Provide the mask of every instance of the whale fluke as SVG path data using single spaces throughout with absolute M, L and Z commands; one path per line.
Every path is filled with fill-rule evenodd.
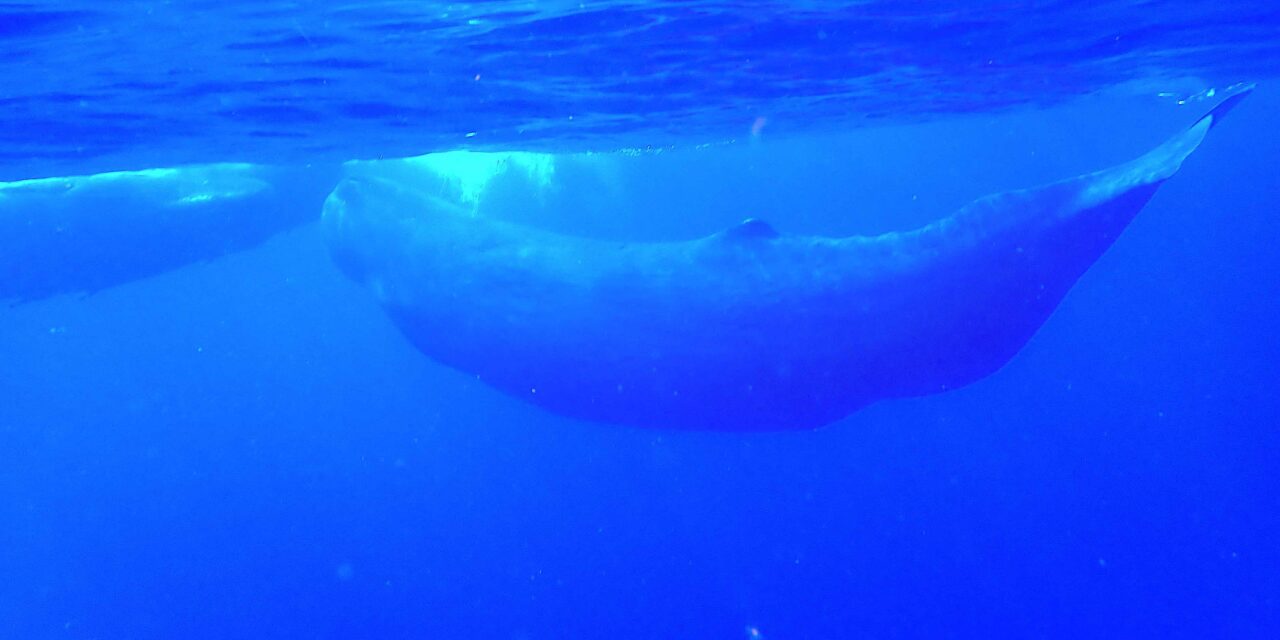
M 1217 125 L 1227 113 L 1236 107 L 1248 96 L 1254 91 L 1256 85 L 1252 84 L 1248 84 L 1238 89 L 1233 95 L 1224 99 L 1202 118 L 1202 120 L 1209 120 L 1211 128 Z
M 367 285 L 406 337 L 427 356 L 466 372 L 507 393 L 566 416 L 646 427 L 731 430 L 804 429 L 825 425 L 879 400 L 937 393 L 974 382 L 1006 364 L 1052 313 L 1069 289 L 1121 233 L 1135 215 L 1246 92 L 1228 98 L 1193 125 L 1135 161 L 1044 186 L 983 197 L 950 216 L 913 231 L 841 238 L 785 235 L 754 219 L 699 240 L 667 243 L 624 243 L 564 236 L 478 216 L 453 201 L 395 181 L 368 177 L 341 182 L 324 205 L 323 224 L 335 261 L 351 277 Z

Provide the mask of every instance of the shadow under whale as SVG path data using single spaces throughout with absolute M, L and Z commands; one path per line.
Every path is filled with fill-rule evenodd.
M 1171 177 L 1219 119 L 1248 94 L 1247 90 L 1225 100 L 1193 126 L 1142 157 L 1116 167 L 1040 187 L 983 197 L 948 217 L 913 231 L 841 238 L 781 235 L 757 219 L 696 241 L 665 243 L 629 243 L 570 237 L 473 215 L 452 190 L 360 174 L 342 181 L 324 204 L 323 224 L 332 255 L 344 272 L 369 288 L 407 338 L 432 359 L 474 375 L 499 390 L 568 417 L 646 427 L 727 430 L 808 429 L 830 423 L 878 400 L 931 394 L 973 383 L 1005 365 L 1042 325 L 1076 281 L 1113 242 L 1164 181 Z

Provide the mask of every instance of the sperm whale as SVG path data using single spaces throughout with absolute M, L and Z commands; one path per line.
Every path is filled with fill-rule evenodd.
M 333 259 L 348 276 L 366 285 L 410 342 L 429 357 L 553 412 L 581 419 L 656 428 L 739 430 L 810 429 L 833 422 L 879 400 L 939 393 L 975 382 L 1005 365 L 1043 324 L 1081 275 L 1098 259 L 1225 114 L 1247 95 L 1246 91 L 1228 98 L 1189 128 L 1132 162 L 1035 188 L 986 196 L 943 219 L 911 231 L 841 238 L 783 235 L 758 219 L 688 242 L 628 243 L 567 236 L 473 215 L 455 199 L 399 181 L 361 174 L 342 181 L 326 200 L 322 221 Z
M 323 200 L 338 179 L 339 167 L 286 167 L 227 163 L 173 168 L 115 172 L 81 176 L 46 178 L 0 183 L 0 304 L 30 301 L 61 294 L 94 292 L 255 246 L 279 232 L 314 221 Z

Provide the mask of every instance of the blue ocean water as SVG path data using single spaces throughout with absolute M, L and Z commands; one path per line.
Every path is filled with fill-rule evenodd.
M 90 240 L 156 253 L 163 272 L 25 299 L 0 310 L 0 638 L 419 638 L 1272 637 L 1280 627 L 1280 499 L 1275 491 L 1280 440 L 1275 363 L 1280 360 L 1276 205 L 1278 14 L 1272 3 L 528 2 L 190 2 L 0 3 L 0 179 L 13 181 L 216 162 L 316 165 L 453 150 L 623 153 L 645 188 L 577 195 L 581 208 L 541 208 L 521 221 L 566 233 L 629 240 L 698 238 L 752 215 L 787 233 L 838 235 L 916 228 L 986 194 L 1044 183 L 1130 160 L 1189 124 L 1241 82 L 1260 85 L 1161 191 L 1012 362 L 982 382 L 943 395 L 882 402 L 820 430 L 756 434 L 672 431 L 575 422 L 522 403 L 426 358 L 405 341 L 368 294 L 335 269 L 316 224 L 290 224 L 274 234 L 212 224 L 210 257 L 149 236 L 130 203 L 96 199 L 91 206 L 0 212 L 1 278 L 29 283 L 120 274 L 127 251 L 83 263 Z M 41 210 L 96 222 L 91 235 L 30 253 Z

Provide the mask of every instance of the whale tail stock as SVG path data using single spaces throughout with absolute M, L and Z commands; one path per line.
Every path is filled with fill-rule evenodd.
M 1126 164 L 1093 175 L 1097 178 L 1084 195 L 1105 199 L 1125 190 L 1147 185 L 1156 185 L 1166 180 L 1179 170 L 1184 160 L 1199 147 L 1207 133 L 1230 111 L 1252 93 L 1255 85 L 1247 85 L 1221 102 L 1184 131 L 1174 136 L 1152 151 Z
M 930 266 L 922 271 L 919 304 L 936 317 L 953 315 L 952 325 L 971 329 L 968 343 L 986 346 L 979 355 L 954 348 L 954 344 L 939 347 L 939 361 L 952 363 L 944 378 L 950 388 L 976 380 L 1003 366 L 1048 317 L 1080 277 L 1111 246 L 1160 186 L 1177 172 L 1186 158 L 1199 146 L 1210 129 L 1249 94 L 1253 87 L 1247 87 L 1227 98 L 1186 129 L 1149 152 L 1127 163 L 1046 185 L 984 196 L 950 216 L 913 231 L 888 236 L 919 264 Z M 986 278 L 965 280 L 960 274 L 986 273 Z
M 979 199 L 952 215 L 906 235 L 913 236 L 926 247 L 959 241 L 963 244 L 991 242 L 1004 233 L 1010 233 L 1019 238 L 1027 236 L 1027 228 L 1054 227 L 1064 229 L 1075 226 L 1087 234 L 1107 238 L 1106 245 L 1124 228 L 1163 183 L 1177 172 L 1185 161 L 1202 143 L 1209 130 L 1251 93 L 1255 86 L 1247 85 L 1225 99 L 1189 127 L 1140 157 L 1119 165 L 1042 186 L 990 195 Z M 1092 230 L 1083 229 L 1096 224 Z M 1105 245 L 1097 248 L 1099 254 Z

